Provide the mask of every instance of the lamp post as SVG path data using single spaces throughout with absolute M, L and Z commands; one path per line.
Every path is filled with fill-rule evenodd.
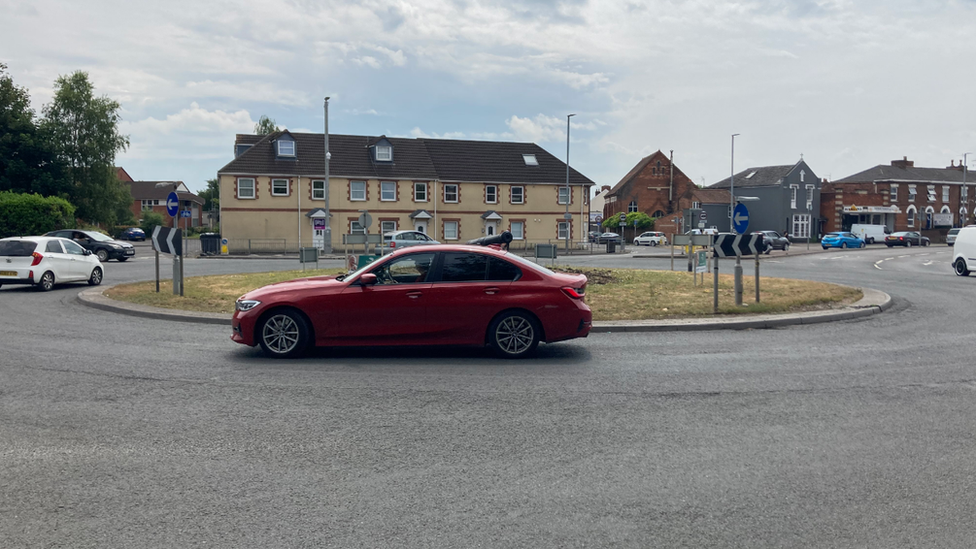
M 569 205 L 571 193 L 569 180 L 570 176 L 570 161 L 569 157 L 570 153 L 570 118 L 576 115 L 573 113 L 567 115 L 567 143 L 566 166 L 566 190 L 567 192 L 565 200 L 566 209 L 565 211 L 564 218 L 566 225 L 566 230 L 565 245 L 567 253 L 569 252 L 570 228 L 571 215 L 569 212 Z
M 741 134 L 731 134 L 731 161 L 730 184 L 730 208 L 729 212 L 730 234 L 735 234 L 734 222 L 733 221 L 735 203 L 734 192 L 734 138 Z
M 966 181 L 967 177 L 968 165 L 967 161 L 969 152 L 963 153 L 963 165 L 962 170 L 963 174 L 962 187 L 966 196 L 966 200 L 967 218 L 969 214 L 969 195 L 966 189 Z M 965 225 L 965 220 L 961 219 L 959 221 Z M 976 212 L 973 212 L 975 216 Z
M 326 254 L 332 254 L 331 218 L 330 209 L 330 192 L 329 169 L 331 155 L 329 151 L 328 110 L 330 97 L 325 97 L 324 102 L 324 148 L 325 152 L 324 165 L 325 178 L 324 183 L 325 218 L 324 243 L 323 252 Z

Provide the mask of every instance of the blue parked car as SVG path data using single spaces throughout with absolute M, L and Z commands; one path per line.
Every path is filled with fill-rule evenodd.
M 822 238 L 821 242 L 823 249 L 834 248 L 861 248 L 865 247 L 865 241 L 849 232 L 832 232 L 827 234 Z
M 119 240 L 140 241 L 145 241 L 146 237 L 145 233 L 141 228 L 126 228 L 119 236 Z

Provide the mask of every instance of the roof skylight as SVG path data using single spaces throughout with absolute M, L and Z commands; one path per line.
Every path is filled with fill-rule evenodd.
M 537 166 L 539 165 L 535 154 L 522 154 L 524 161 L 527 166 Z

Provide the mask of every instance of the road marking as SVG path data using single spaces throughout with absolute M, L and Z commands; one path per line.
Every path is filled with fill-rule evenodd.
M 923 262 L 923 266 L 928 266 L 933 264 L 935 262 L 933 261 L 928 261 L 924 263 Z

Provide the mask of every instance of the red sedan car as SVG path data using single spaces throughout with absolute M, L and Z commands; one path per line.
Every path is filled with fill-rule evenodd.
M 550 343 L 589 335 L 592 315 L 584 300 L 587 279 L 584 275 L 557 273 L 496 247 L 440 245 L 403 248 L 347 275 L 308 278 L 273 284 L 248 292 L 237 301 L 232 323 L 232 340 L 250 346 L 260 345 L 266 354 L 273 357 L 291 357 L 299 355 L 310 346 L 455 345 L 490 346 L 500 357 L 519 358 L 532 353 L 540 341 Z

